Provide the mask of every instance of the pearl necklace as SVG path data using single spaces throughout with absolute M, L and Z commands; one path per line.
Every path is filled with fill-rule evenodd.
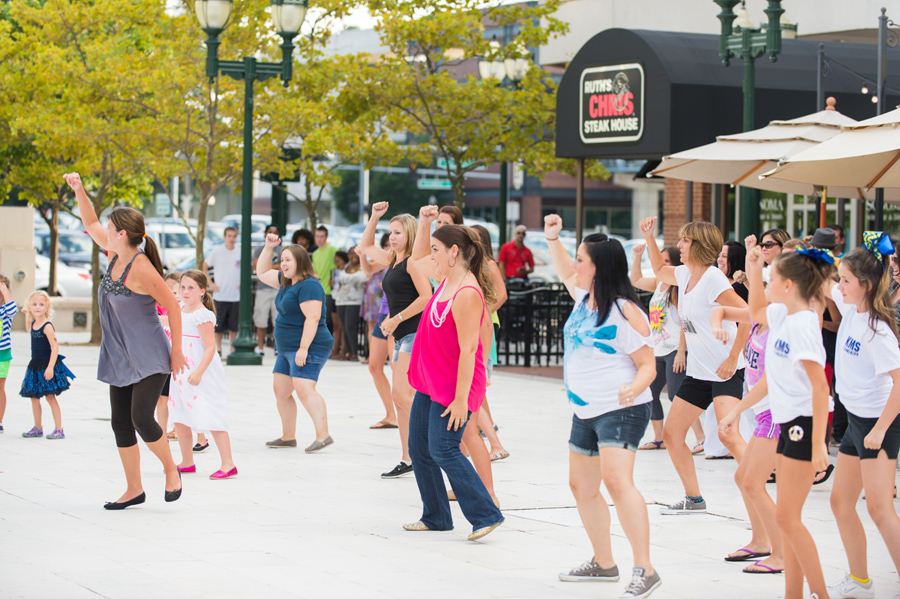
M 435 298 L 431 305 L 429 313 L 430 322 L 434 328 L 440 328 L 450 313 L 454 297 L 452 297 L 448 300 L 443 312 L 439 312 L 437 305 L 442 291 L 447 281 L 446 277 L 435 294 Z M 465 276 L 459 285 L 460 289 L 465 279 Z

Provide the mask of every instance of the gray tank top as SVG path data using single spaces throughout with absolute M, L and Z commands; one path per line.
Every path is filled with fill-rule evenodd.
M 113 281 L 110 274 L 118 258 L 114 257 L 101 281 L 98 292 L 98 301 L 102 335 L 97 378 L 102 382 L 118 387 L 124 387 L 138 382 L 153 374 L 170 373 L 170 360 L 171 350 L 156 309 L 156 301 L 149 295 L 134 293 L 125 286 L 124 282 L 139 251 L 130 261 L 117 281 Z

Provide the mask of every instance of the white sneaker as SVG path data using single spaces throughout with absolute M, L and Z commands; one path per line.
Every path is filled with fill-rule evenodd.
M 265 350 L 262 348 L 258 348 L 258 347 L 254 349 L 254 353 L 258 355 L 263 356 L 265 355 Z
M 828 587 L 828 595 L 833 599 L 847 598 L 848 599 L 873 599 L 875 596 L 873 582 L 870 580 L 867 584 L 863 584 L 855 580 L 849 574 L 833 586 Z

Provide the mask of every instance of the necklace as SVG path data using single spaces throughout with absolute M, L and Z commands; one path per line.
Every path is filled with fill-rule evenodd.
M 437 305 L 439 302 L 438 300 L 448 279 L 445 278 L 435 295 L 435 298 L 431 305 L 429 316 L 431 323 L 434 328 L 440 328 L 450 313 L 453 301 L 453 295 L 447 302 L 447 304 L 442 312 L 440 312 Z M 465 279 L 465 276 L 456 289 L 459 291 Z

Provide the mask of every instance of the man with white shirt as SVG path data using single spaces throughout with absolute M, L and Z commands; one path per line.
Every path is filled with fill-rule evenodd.
M 240 293 L 239 289 L 241 260 L 240 259 L 240 250 L 236 245 L 238 230 L 233 227 L 227 227 L 224 233 L 225 244 L 215 248 L 204 261 L 203 272 L 209 276 L 209 268 L 214 269 L 210 284 L 213 295 L 217 318 L 215 333 L 216 342 L 218 351 L 222 356 L 222 339 L 226 330 L 232 332 L 231 341 L 235 339 L 238 331 L 239 319 Z

